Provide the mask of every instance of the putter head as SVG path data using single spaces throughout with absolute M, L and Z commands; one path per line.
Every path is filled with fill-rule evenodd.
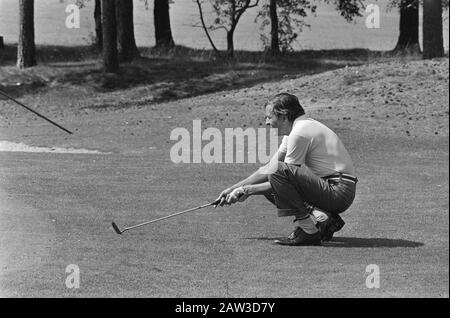
M 121 233 L 122 235 L 123 231 L 121 231 L 117 225 L 113 222 L 112 221 L 112 226 L 116 233 L 120 235 Z

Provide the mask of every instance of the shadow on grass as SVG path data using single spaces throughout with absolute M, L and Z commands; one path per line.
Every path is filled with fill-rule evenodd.
M 235 58 L 231 60 L 217 55 L 214 51 L 206 49 L 198 49 L 181 46 L 176 46 L 168 50 L 161 50 L 151 47 L 140 47 L 139 50 L 142 57 L 159 57 L 173 60 L 178 58 L 215 61 L 221 64 L 232 64 L 238 62 L 244 63 L 279 62 L 282 64 L 286 62 L 292 63 L 295 65 L 302 59 L 328 59 L 344 61 L 366 60 L 373 58 L 392 56 L 392 52 L 386 51 L 374 51 L 360 48 L 348 49 L 318 50 L 307 50 L 283 53 L 277 56 L 272 56 L 266 52 L 258 51 L 249 51 L 239 50 L 235 51 Z M 91 59 L 96 59 L 101 58 L 101 55 L 94 46 L 87 46 L 36 45 L 36 57 L 38 64 L 43 63 L 80 62 Z M 0 51 L 0 66 L 8 66 L 15 65 L 17 57 L 17 45 L 11 44 L 6 44 Z
M 374 248 L 385 247 L 389 248 L 402 247 L 411 247 L 416 248 L 424 245 L 424 243 L 406 240 L 400 239 L 378 238 L 368 238 L 346 237 L 334 237 L 331 241 L 321 243 L 324 247 L 365 248 Z M 251 238 L 243 238 L 249 240 L 256 240 L 273 241 L 281 237 L 255 237 Z
M 419 247 L 425 244 L 421 242 L 412 241 L 401 239 L 377 238 L 368 238 L 346 237 L 335 237 L 329 242 L 322 243 L 324 246 L 331 247 L 364 247 L 369 248 L 386 247 L 390 248 L 401 247 Z
M 287 53 L 274 57 L 264 52 L 236 51 L 234 59 L 219 58 L 212 50 L 201 50 L 178 46 L 168 51 L 159 51 L 153 48 L 140 48 L 141 57 L 127 63 L 121 63 L 118 74 L 107 74 L 103 72 L 101 58 L 94 48 L 87 46 L 66 47 L 62 46 L 37 46 L 38 67 L 19 71 L 15 68 L 16 46 L 8 45 L 0 51 L 0 67 L 5 66 L 4 75 L 0 77 L 0 87 L 16 97 L 36 91 L 43 91 L 62 86 L 80 87 L 99 92 L 122 90 L 137 87 L 142 88 L 140 92 L 136 92 L 134 100 L 112 104 L 98 104 L 88 108 L 125 108 L 133 106 L 140 106 L 221 91 L 249 87 L 261 83 L 323 72 L 351 65 L 360 65 L 374 59 L 384 59 L 387 53 L 364 49 L 304 51 Z
M 36 45 L 36 58 L 38 63 L 67 62 L 85 61 L 87 59 L 98 58 L 99 54 L 93 46 L 69 46 L 47 45 Z M 15 65 L 17 57 L 17 45 L 5 44 L 4 48 L 0 50 L 0 66 L 8 66 Z

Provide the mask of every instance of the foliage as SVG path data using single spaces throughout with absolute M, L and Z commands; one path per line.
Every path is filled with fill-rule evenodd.
M 312 27 L 305 20 L 309 13 L 315 16 L 317 8 L 317 2 L 321 2 L 335 5 L 337 11 L 350 23 L 354 18 L 362 16 L 361 10 L 364 6 L 363 0 L 277 0 L 278 28 L 280 51 L 293 51 L 292 45 L 304 27 Z M 266 2 L 257 16 L 256 20 L 262 20 L 261 30 L 265 30 L 266 27 L 270 25 L 269 3 Z M 261 39 L 266 48 L 270 46 L 270 38 L 263 32 L 261 35 Z
M 249 8 L 257 6 L 260 0 L 251 1 L 253 0 L 210 0 L 210 3 L 216 16 L 213 22 L 214 28 L 224 28 L 228 32 L 236 28 L 236 26 L 243 13 Z
M 316 11 L 316 7 L 311 0 L 278 0 L 277 4 L 279 47 L 282 52 L 291 51 L 293 50 L 292 45 L 304 27 L 310 27 L 310 25 L 303 20 L 308 15 L 308 11 L 314 15 Z M 256 20 L 262 20 L 260 29 L 263 31 L 267 27 L 271 25 L 269 9 L 270 11 L 270 5 L 267 1 L 257 15 Z M 270 47 L 270 38 L 263 32 L 260 36 L 264 46 L 266 48 Z
M 90 0 L 76 0 L 75 3 L 76 7 L 77 5 L 79 9 L 83 9 L 81 8 L 85 7 L 85 2 Z
M 335 5 L 337 11 L 339 11 L 341 16 L 345 18 L 348 22 L 352 22 L 355 17 L 362 17 L 363 15 L 360 11 L 365 8 L 364 4 L 364 0 L 321 0 L 326 3 Z
M 215 52 L 219 52 L 218 51 L 209 34 L 208 30 L 224 29 L 226 31 L 227 39 L 227 53 L 229 58 L 234 57 L 234 49 L 233 38 L 234 32 L 240 19 L 247 9 L 258 6 L 260 0 L 209 0 L 209 2 L 212 7 L 215 17 L 212 25 L 206 26 L 203 16 L 202 4 L 206 1 L 202 0 L 193 0 L 197 5 L 199 9 L 199 13 L 202 26 Z
M 388 8 L 389 10 L 393 8 L 400 8 L 404 2 L 404 0 L 391 0 L 388 5 Z M 443 10 L 448 10 L 449 8 L 449 4 L 450 0 L 441 0 Z M 423 5 L 423 1 L 421 0 L 415 0 L 413 4 L 407 4 L 410 5 L 417 5 L 419 2 L 422 6 Z

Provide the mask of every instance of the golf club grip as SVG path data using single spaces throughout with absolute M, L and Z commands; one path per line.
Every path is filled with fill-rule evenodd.
M 222 197 L 213 202 L 212 204 L 212 206 L 213 204 L 216 209 L 217 207 L 221 202 L 224 199 L 226 199 L 225 195 L 224 197 Z M 241 193 L 238 195 L 238 199 L 242 197 L 244 194 L 245 193 Z

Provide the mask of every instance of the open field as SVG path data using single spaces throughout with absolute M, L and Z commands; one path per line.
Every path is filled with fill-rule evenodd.
M 21 72 L 14 71 L 12 66 L 3 66 L 0 81 L 12 94 L 76 132 L 73 136 L 66 135 L 6 101 L 1 100 L 0 139 L 40 146 L 84 148 L 112 153 L 100 155 L 0 152 L 0 296 L 55 297 L 123 296 L 128 297 L 449 297 L 449 247 L 448 58 L 430 61 L 389 59 L 376 61 L 360 60 L 333 67 L 318 68 L 283 74 L 287 67 L 276 73 L 253 71 L 268 76 L 252 82 L 236 70 L 243 83 L 215 87 L 211 90 L 154 100 L 150 97 L 159 85 L 170 91 L 189 91 L 185 79 L 142 85 L 136 83 L 113 91 L 95 84 L 95 73 L 81 82 L 57 69 L 59 64 Z M 347 224 L 333 241 L 321 247 L 281 247 L 272 243 L 274 238 L 286 235 L 292 229 L 291 219 L 277 218 L 273 206 L 256 197 L 233 207 L 201 210 L 117 236 L 109 223 L 114 220 L 121 226 L 135 224 L 212 201 L 222 189 L 257 168 L 255 164 L 175 164 L 170 161 L 170 131 L 179 126 L 192 131 L 192 119 L 201 119 L 203 127 L 259 127 L 263 122 L 262 105 L 269 96 L 280 91 L 288 91 L 299 96 L 309 115 L 324 122 L 340 135 L 353 157 L 359 180 L 356 202 L 343 216 Z M 65 267 L 74 263 L 80 267 L 80 289 L 67 289 Z M 365 284 L 369 263 L 380 266 L 380 289 L 368 289 Z M 26 78 L 42 78 L 43 86 L 26 85 Z M 23 89 L 9 85 L 17 79 L 24 83 Z M 120 76 L 133 71 L 131 64 Z M 81 73 L 83 66 L 74 62 Z M 112 78 L 113 85 L 122 81 Z

